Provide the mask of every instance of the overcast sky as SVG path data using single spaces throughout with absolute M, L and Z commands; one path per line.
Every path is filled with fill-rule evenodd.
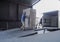
M 41 18 L 44 12 L 52 11 L 57 10 L 59 10 L 60 8 L 60 1 L 58 0 L 41 0 L 41 1 L 34 5 L 33 8 L 36 9 L 36 17 L 40 17 Z

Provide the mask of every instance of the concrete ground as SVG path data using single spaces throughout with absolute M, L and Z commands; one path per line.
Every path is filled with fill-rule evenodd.
M 37 32 L 33 30 L 31 30 L 23 31 L 18 28 L 17 29 L 13 29 L 4 31 L 0 31 L 0 40 L 3 39 L 7 39 L 19 37 L 30 34 L 35 33 Z
M 14 29 L 5 31 L 1 31 L 0 34 L 0 42 L 60 42 L 60 30 L 53 32 L 46 33 L 42 34 L 39 30 L 39 34 L 33 35 L 32 36 L 20 37 L 22 36 L 33 33 L 38 32 L 38 31 L 31 30 L 27 31 L 20 31 L 19 28 L 18 29 Z M 42 32 L 43 32 L 43 31 L 42 30 Z M 40 35 L 40 33 L 41 33 L 41 34 Z

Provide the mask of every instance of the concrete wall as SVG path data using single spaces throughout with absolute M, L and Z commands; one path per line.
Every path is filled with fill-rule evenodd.
M 25 13 L 26 11 L 26 16 L 27 16 L 25 20 L 25 28 L 28 29 L 34 29 L 35 28 L 35 24 L 36 14 L 36 10 L 31 8 L 28 8 L 23 11 Z M 27 17 L 28 17 L 28 18 L 27 19 Z
M 29 8 L 27 6 L 23 6 L 17 3 L 10 2 L 6 1 L 1 1 L 0 4 L 0 30 L 10 29 L 15 28 L 20 28 L 21 26 L 22 25 L 20 20 L 23 9 Z
M 58 28 L 60 28 L 60 11 L 59 9 L 58 18 Z
M 34 9 L 33 8 L 30 12 L 31 16 L 30 14 L 30 19 L 31 23 L 30 21 L 30 26 L 34 29 L 35 29 L 35 25 L 36 19 L 36 10 Z

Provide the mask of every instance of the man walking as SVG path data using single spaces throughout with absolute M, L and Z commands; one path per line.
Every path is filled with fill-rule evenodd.
M 22 14 L 21 19 L 22 26 L 21 29 L 24 30 L 25 30 L 25 24 L 26 12 Z

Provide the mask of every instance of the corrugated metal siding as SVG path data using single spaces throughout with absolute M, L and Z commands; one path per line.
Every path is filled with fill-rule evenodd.
M 9 2 L 0 2 L 0 30 L 1 30 L 3 29 L 1 28 L 6 29 L 19 28 L 21 27 L 21 20 L 20 22 L 21 15 L 23 11 L 23 9 L 29 8 L 26 6 L 21 6 L 20 4 Z

